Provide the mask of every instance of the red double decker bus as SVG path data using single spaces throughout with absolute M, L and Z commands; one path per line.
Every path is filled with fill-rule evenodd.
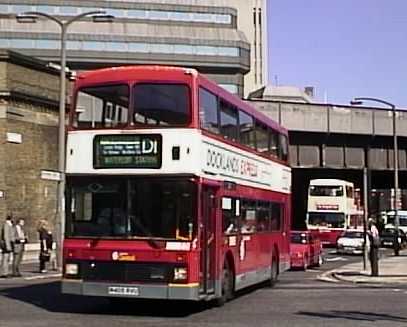
M 66 233 L 63 248 L 64 263 L 62 289 L 63 293 L 110 297 L 198 300 L 216 299 L 220 304 L 233 297 L 234 292 L 250 285 L 268 280 L 274 285 L 279 273 L 289 268 L 290 191 L 291 171 L 288 165 L 288 146 L 286 130 L 242 101 L 191 69 L 157 66 L 136 66 L 105 69 L 84 73 L 76 78 L 67 134 L 66 199 Z

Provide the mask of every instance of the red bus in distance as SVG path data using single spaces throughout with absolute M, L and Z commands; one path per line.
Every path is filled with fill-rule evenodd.
M 76 78 L 67 136 L 66 197 L 66 230 L 63 251 L 64 262 L 62 292 L 73 294 L 110 297 L 198 300 L 215 300 L 220 304 L 233 297 L 236 290 L 268 280 L 274 285 L 279 274 L 289 268 L 290 260 L 289 248 L 291 171 L 288 165 L 288 146 L 287 131 L 276 123 L 192 69 L 158 66 L 131 66 L 105 69 L 83 73 Z

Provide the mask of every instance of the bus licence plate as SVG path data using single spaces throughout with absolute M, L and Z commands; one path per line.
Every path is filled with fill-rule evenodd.
M 135 296 L 139 296 L 139 288 L 137 287 L 130 287 L 114 286 L 110 286 L 108 289 L 108 294 L 111 295 L 118 295 Z

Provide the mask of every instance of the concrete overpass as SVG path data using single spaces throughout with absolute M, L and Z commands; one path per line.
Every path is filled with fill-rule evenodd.
M 368 168 L 369 189 L 391 189 L 393 185 L 393 141 L 392 110 L 370 107 L 357 107 L 329 104 L 319 104 L 273 101 L 253 99 L 249 102 L 258 109 L 280 123 L 289 130 L 290 138 L 290 161 L 293 168 L 293 203 L 294 227 L 302 227 L 304 221 L 306 209 L 306 194 L 309 180 L 315 178 L 340 178 L 354 182 L 357 187 L 363 189 L 363 167 Z M 396 114 L 396 128 L 398 136 L 399 156 L 399 187 L 405 190 L 407 181 L 407 111 L 398 110 Z

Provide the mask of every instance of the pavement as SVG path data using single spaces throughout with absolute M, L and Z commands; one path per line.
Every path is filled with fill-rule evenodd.
M 391 255 L 383 257 L 379 260 L 379 277 L 371 276 L 370 262 L 367 262 L 367 269 L 363 269 L 363 259 L 361 258 L 360 262 L 356 262 L 342 266 L 339 268 L 327 271 L 317 276 L 317 279 L 328 282 L 332 282 L 336 283 L 341 282 L 345 282 L 359 284 L 367 284 L 379 286 L 382 285 L 403 285 L 407 287 L 407 250 L 400 251 L 400 256 Z
M 19 279 L 27 280 L 31 280 L 51 278 L 61 277 L 61 273 L 55 270 L 51 270 L 50 263 L 47 263 L 47 273 L 39 273 L 39 261 L 40 243 L 27 243 L 25 249 L 22 261 L 20 268 L 20 271 L 22 275 L 21 277 L 15 277 L 2 280 L 2 282 L 8 281 L 9 282 L 13 282 Z M 1 259 L 1 252 L 0 257 Z M 11 272 L 11 265 L 10 270 Z

